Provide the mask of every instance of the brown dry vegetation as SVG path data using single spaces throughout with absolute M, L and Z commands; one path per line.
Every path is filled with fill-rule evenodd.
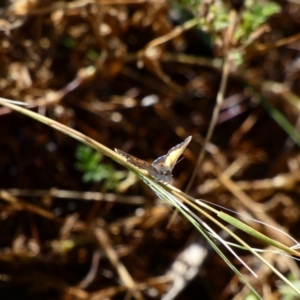
M 189 194 L 223 206 L 283 229 L 299 241 L 300 235 L 299 207 L 300 191 L 299 113 L 300 93 L 300 1 L 280 1 L 281 10 L 253 32 L 251 38 L 235 40 L 228 27 L 215 31 L 206 26 L 184 28 L 187 15 L 181 9 L 173 10 L 169 1 L 133 0 L 89 0 L 67 1 L 18 0 L 5 2 L 0 9 L 0 96 L 29 103 L 31 109 L 78 130 L 112 149 L 118 148 L 150 162 L 190 135 L 194 136 L 183 159 L 174 170 L 174 185 L 185 191 L 194 170 L 199 153 L 204 146 L 206 154 L 189 189 Z M 75 152 L 78 142 L 30 118 L 1 107 L 0 112 L 0 166 L 1 178 L 0 227 L 0 299 L 161 299 L 171 286 L 168 270 L 182 250 L 194 242 L 208 251 L 194 278 L 176 299 L 234 299 L 243 299 L 247 292 L 222 259 L 201 240 L 191 224 L 180 216 L 167 228 L 172 212 L 171 208 L 161 204 L 143 182 L 129 174 L 126 180 L 112 186 L 104 182 L 84 183 L 76 165 Z M 249 254 L 241 251 L 240 255 L 260 276 L 254 280 L 232 255 L 230 260 L 245 274 L 264 299 L 280 299 L 277 278 Z M 281 257 L 269 255 L 268 259 L 284 274 L 299 274 L 298 264 Z M 204 143 L 216 104 L 218 91 L 224 99 L 217 116 L 215 129 L 208 143 Z M 207 12 L 214 1 L 204 1 L 195 13 L 210 25 L 216 18 Z M 227 2 L 228 19 L 238 23 L 244 8 Z M 291 134 L 284 131 L 282 121 L 276 122 L 271 116 L 270 107 L 281 113 L 291 125 Z M 290 246 L 289 240 L 252 222 L 251 226 Z M 236 48 L 243 62 L 239 64 L 228 54 Z M 124 169 L 104 156 L 102 163 L 111 163 L 116 172 Z M 264 247 L 260 243 L 241 234 L 253 246 Z M 226 88 L 219 88 L 222 80 Z

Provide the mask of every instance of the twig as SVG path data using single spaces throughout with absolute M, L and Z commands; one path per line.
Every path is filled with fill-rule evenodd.
M 222 76 L 221 82 L 216 101 L 216 105 L 214 109 L 212 118 L 204 144 L 202 149 L 199 155 L 196 166 L 189 182 L 186 189 L 186 193 L 188 193 L 195 179 L 195 178 L 199 171 L 205 154 L 206 145 L 210 140 L 217 122 L 220 111 L 222 106 L 227 85 L 229 75 L 230 63 L 230 56 L 229 49 L 232 38 L 235 28 L 237 21 L 237 12 L 232 9 L 230 18 L 231 22 L 231 26 L 227 29 L 227 36 L 225 40 L 225 49 L 224 54 L 225 58 L 223 67 Z

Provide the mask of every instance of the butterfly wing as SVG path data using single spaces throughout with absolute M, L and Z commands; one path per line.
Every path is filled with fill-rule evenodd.
M 151 164 L 145 161 L 144 161 L 118 149 L 115 149 L 116 152 L 126 158 L 127 162 L 131 163 L 132 165 L 136 166 L 141 169 L 146 170 L 156 181 L 160 181 L 168 183 L 172 181 L 172 171 L 178 159 L 192 139 L 191 135 L 181 143 L 170 149 L 167 154 L 158 158 Z
M 136 166 L 141 169 L 145 170 L 157 181 L 167 182 L 167 183 L 171 181 L 172 177 L 172 176 L 167 175 L 167 176 L 162 173 L 156 169 L 150 164 L 147 162 L 133 156 L 121 150 L 117 149 L 115 149 L 116 152 L 122 156 L 126 158 L 127 162 L 131 163 L 132 165 Z
M 153 167 L 147 162 L 133 156 L 121 150 L 115 148 L 115 152 L 116 152 L 122 156 L 126 158 L 127 162 L 128 162 L 137 167 L 141 169 L 147 170 L 150 173 L 150 175 L 153 170 Z
M 170 149 L 168 153 L 167 154 L 156 159 L 152 164 L 153 167 L 158 170 L 160 169 L 165 172 L 169 171 L 171 173 L 178 159 L 185 149 L 191 140 L 193 136 L 190 136 L 187 138 L 181 143 Z

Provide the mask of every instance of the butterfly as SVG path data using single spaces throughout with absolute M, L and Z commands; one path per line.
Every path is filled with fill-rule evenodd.
M 118 149 L 115 149 L 116 152 L 126 158 L 127 162 L 131 163 L 132 165 L 136 166 L 141 169 L 146 170 L 155 180 L 167 183 L 171 182 L 172 178 L 172 171 L 178 159 L 185 149 L 191 140 L 193 136 L 189 136 L 181 143 L 175 146 L 169 150 L 167 154 L 158 158 L 151 164 Z

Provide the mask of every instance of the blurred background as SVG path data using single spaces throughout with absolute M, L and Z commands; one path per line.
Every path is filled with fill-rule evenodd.
M 66 1 L 17 0 L 0 2 L 0 97 L 26 102 L 32 110 L 79 131 L 112 149 L 118 148 L 150 163 L 190 135 L 194 137 L 185 152 L 184 159 L 173 169 L 174 185 L 184 192 L 189 184 L 189 194 L 244 214 L 251 213 L 251 203 L 263 213 L 252 217 L 285 230 L 299 241 L 300 157 L 299 111 L 300 100 L 300 2 L 296 0 L 280 1 L 246 1 L 88 0 Z M 0 107 L 0 291 L 1 299 L 211 299 L 249 299 L 250 293 L 223 261 L 204 241 L 189 222 L 180 215 L 167 227 L 174 209 L 162 203 L 144 183 L 123 167 L 60 132 L 5 107 Z M 282 286 L 276 277 L 249 254 L 241 251 L 240 255 L 260 276 L 259 280 L 252 278 L 235 258 L 230 259 L 265 299 L 295 299 L 291 291 Z M 298 264 L 277 261 L 271 256 L 268 260 L 297 283 Z M 192 245 L 198 245 L 194 262 L 184 262 L 185 251 Z M 178 277 L 173 274 L 172 264 L 179 261 L 184 261 Z M 125 269 L 112 264 L 111 250 Z M 201 149 L 206 151 L 201 165 L 195 167 Z M 214 124 L 212 136 L 205 142 L 212 119 Z M 138 292 L 132 295 L 127 291 L 135 282 Z M 262 226 L 252 222 L 251 226 L 267 234 Z M 190 277 L 186 275 L 192 264 L 194 268 Z M 263 247 L 259 242 L 250 239 L 253 245 Z M 226 174 L 227 181 L 222 180 L 221 174 Z M 248 202 L 240 200 L 246 195 Z M 190 182 L 193 172 L 196 178 Z

